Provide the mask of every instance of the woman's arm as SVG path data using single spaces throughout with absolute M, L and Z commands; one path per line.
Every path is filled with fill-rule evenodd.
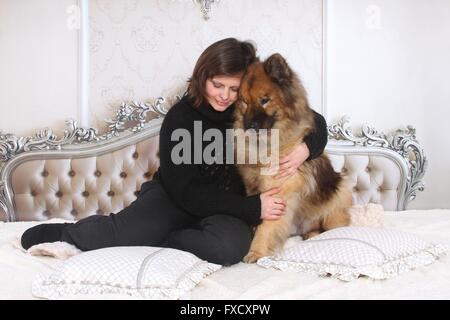
M 305 137 L 304 141 L 309 151 L 309 155 L 306 160 L 307 161 L 316 158 L 322 154 L 325 148 L 328 141 L 328 134 L 326 121 L 322 115 L 313 110 L 314 114 L 315 128 L 310 134 Z

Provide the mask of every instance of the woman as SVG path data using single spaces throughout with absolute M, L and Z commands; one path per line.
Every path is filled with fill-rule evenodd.
M 225 130 L 231 126 L 234 104 L 237 99 L 240 80 L 247 66 L 256 60 L 255 49 L 251 43 L 239 41 L 233 38 L 227 38 L 212 44 L 200 56 L 195 67 L 185 96 L 169 110 L 163 122 L 160 133 L 160 167 L 153 180 L 143 184 L 136 200 L 117 214 L 107 216 L 93 215 L 74 223 L 42 224 L 29 229 L 22 236 L 22 245 L 26 250 L 33 245 L 44 242 L 64 241 L 72 244 L 84 251 L 114 246 L 156 246 L 174 248 L 190 252 L 207 261 L 225 265 L 237 263 L 247 254 L 252 238 L 252 227 L 260 223 L 261 219 L 279 219 L 285 209 L 285 202 L 276 196 L 278 189 L 273 189 L 257 195 L 245 197 L 245 189 L 235 166 L 219 158 L 210 165 L 201 160 L 206 142 L 197 153 L 192 140 L 192 162 L 177 164 L 173 161 L 172 152 L 179 141 L 172 141 L 172 133 L 177 129 L 185 129 L 194 137 L 194 125 L 201 123 L 201 137 L 207 129 L 219 129 L 225 138 Z M 279 178 L 291 174 L 304 160 L 316 157 L 322 153 L 327 141 L 326 123 L 322 116 L 316 114 L 317 131 L 313 133 L 289 155 L 280 161 Z M 200 164 L 195 161 L 200 154 Z

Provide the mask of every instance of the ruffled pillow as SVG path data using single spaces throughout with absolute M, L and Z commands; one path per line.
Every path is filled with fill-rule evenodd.
M 32 284 L 32 293 L 35 297 L 54 299 L 97 297 L 101 298 L 103 295 L 114 296 L 118 298 L 178 299 L 195 287 L 204 277 L 221 268 L 220 265 L 209 263 L 188 252 L 174 249 L 151 247 L 113 247 L 84 252 L 67 259 L 58 266 L 56 271 L 48 275 L 38 275 Z
M 351 281 L 361 276 L 365 276 L 375 279 L 385 279 L 393 277 L 401 273 L 432 263 L 446 252 L 446 248 L 440 245 L 429 243 L 414 235 L 391 229 L 364 227 L 355 227 L 351 226 L 331 230 L 288 248 L 273 256 L 264 257 L 258 260 L 257 264 L 263 267 L 312 273 L 322 276 L 331 276 L 346 281 Z

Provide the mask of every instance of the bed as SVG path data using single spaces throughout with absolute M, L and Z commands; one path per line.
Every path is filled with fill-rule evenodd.
M 48 128 L 28 137 L 17 137 L 13 135 L 0 135 L 1 182 L 0 188 L 0 299 L 39 299 L 31 291 L 32 284 L 38 275 L 51 274 L 66 261 L 47 256 L 33 256 L 21 249 L 19 242 L 21 234 L 30 226 L 46 222 L 75 221 L 89 215 L 116 212 L 134 200 L 142 182 L 151 179 L 159 164 L 157 153 L 159 128 L 167 109 L 165 99 L 159 98 L 153 103 L 124 103 L 118 110 L 114 119 L 107 121 L 107 129 L 103 134 L 92 128 L 81 128 L 73 121 L 69 121 L 63 137 L 59 138 Z M 328 126 L 329 142 L 326 149 L 335 169 L 345 173 L 353 183 L 353 201 L 355 205 L 366 206 L 371 203 L 383 206 L 383 227 L 409 233 L 431 243 L 437 243 L 445 248 L 450 245 L 450 209 L 408 210 L 407 206 L 425 186 L 422 180 L 426 170 L 427 162 L 424 152 L 415 137 L 415 130 L 411 126 L 386 135 L 365 124 L 357 135 L 348 124 L 348 119 L 344 118 Z M 360 277 L 351 281 L 294 270 L 282 270 L 243 263 L 215 269 L 197 280 L 195 284 L 178 295 L 176 299 L 259 299 L 450 299 L 450 261 L 447 255 L 443 254 L 429 264 L 384 280 L 377 280 L 370 277 Z M 97 299 L 115 299 L 125 297 L 112 294 L 82 296 Z M 285 248 L 292 248 L 303 241 L 293 234 Z

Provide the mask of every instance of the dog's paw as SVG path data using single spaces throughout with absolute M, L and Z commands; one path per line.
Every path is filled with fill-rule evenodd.
M 258 259 L 262 257 L 262 255 L 254 251 L 250 251 L 243 259 L 244 262 L 247 263 L 255 263 Z
M 320 234 L 322 233 L 319 231 L 311 231 L 303 235 L 303 240 L 308 240 L 314 237 L 319 235 Z
M 307 240 L 316 236 L 320 234 L 322 232 L 316 231 L 313 231 L 309 232 L 304 235 L 303 236 L 303 240 Z

